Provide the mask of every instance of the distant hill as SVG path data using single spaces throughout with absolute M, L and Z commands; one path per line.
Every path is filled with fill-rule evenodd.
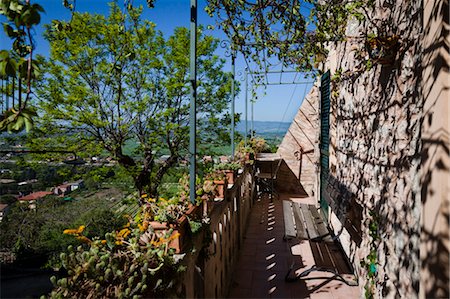
M 254 129 L 257 135 L 265 136 L 278 137 L 283 137 L 286 133 L 291 124 L 287 122 L 267 121 L 254 121 Z M 245 131 L 245 121 L 242 121 L 237 124 L 236 129 L 239 132 L 243 134 Z M 251 121 L 248 121 L 248 130 L 251 131 Z

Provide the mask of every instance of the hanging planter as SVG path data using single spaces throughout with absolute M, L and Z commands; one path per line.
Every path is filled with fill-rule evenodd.
M 399 37 L 396 35 L 392 35 L 390 36 L 371 36 L 367 38 L 366 45 L 367 50 L 370 58 L 375 62 L 384 65 L 390 65 L 394 63 L 399 47 Z

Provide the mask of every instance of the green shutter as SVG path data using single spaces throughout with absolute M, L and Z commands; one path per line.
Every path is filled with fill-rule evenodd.
M 320 89 L 321 101 L 320 118 L 321 120 L 320 137 L 320 204 L 321 210 L 326 220 L 328 220 L 328 215 L 329 207 L 327 202 L 324 197 L 325 189 L 327 185 L 329 174 L 329 143 L 330 135 L 329 137 L 330 125 L 330 73 L 328 70 L 321 78 L 321 85 Z

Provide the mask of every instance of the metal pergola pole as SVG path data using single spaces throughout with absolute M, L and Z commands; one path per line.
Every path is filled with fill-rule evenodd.
M 251 103 L 251 136 L 253 139 L 254 135 L 254 102 L 252 98 Z
M 190 122 L 189 120 L 190 130 L 189 148 L 190 158 L 190 171 L 189 169 L 190 179 L 189 183 L 190 189 L 190 200 L 194 205 L 196 198 L 196 126 L 196 97 L 197 99 L 196 87 L 197 67 L 196 69 L 197 35 L 197 0 L 190 0 L 190 5 L 191 9 L 190 14 L 190 84 Z
M 234 117 L 235 113 L 235 53 L 232 49 L 231 59 L 232 63 L 232 71 L 231 92 L 231 156 L 234 160 L 235 150 L 235 137 L 234 139 L 235 131 L 235 121 Z
M 248 70 L 249 69 L 245 68 L 245 132 L 244 137 L 245 147 L 247 144 L 248 124 Z

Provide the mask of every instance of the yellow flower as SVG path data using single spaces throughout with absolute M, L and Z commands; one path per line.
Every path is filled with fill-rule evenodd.
M 91 244 L 91 240 L 84 236 L 77 236 L 76 238 L 82 242 L 85 243 L 89 244 L 90 242 Z
M 117 236 L 120 238 L 125 238 L 132 232 L 127 228 L 125 228 L 120 231 L 119 232 Z
M 141 232 L 143 232 L 147 230 L 149 225 L 149 222 L 146 220 L 145 219 L 142 225 L 140 224 L 138 224 L 138 226 Z
M 78 230 L 74 229 L 65 229 L 63 232 L 63 234 L 73 235 L 77 235 L 78 234 Z
M 173 234 L 173 235 L 169 237 L 167 241 L 169 242 L 176 239 L 180 236 L 180 233 L 177 233 Z
M 80 234 L 84 231 L 85 227 L 86 226 L 82 225 L 78 227 L 80 228 L 77 229 L 77 233 Z
M 141 195 L 141 198 L 145 198 L 148 197 L 148 194 L 144 193 Z
M 158 247 L 166 242 L 166 241 L 162 236 L 161 238 L 160 236 L 159 241 L 153 241 L 152 244 L 153 245 L 157 247 Z

